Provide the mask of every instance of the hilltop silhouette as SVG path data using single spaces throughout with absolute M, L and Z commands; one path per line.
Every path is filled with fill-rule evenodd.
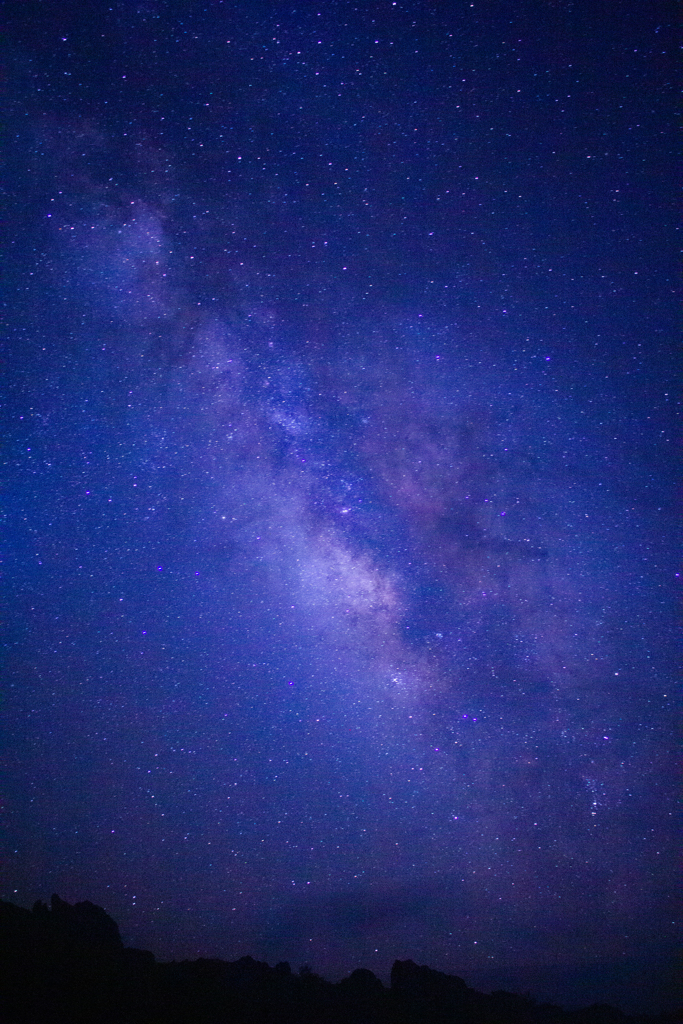
M 611 1006 L 595 1005 L 580 1011 L 567 1012 L 552 1004 L 539 1004 L 531 998 L 501 991 L 486 995 L 473 990 L 462 979 L 407 960 L 394 962 L 389 989 L 368 969 L 358 969 L 334 985 L 304 966 L 295 974 L 285 961 L 273 967 L 247 956 L 233 963 L 212 958 L 159 964 L 152 953 L 124 947 L 116 924 L 103 909 L 87 901 L 71 905 L 53 894 L 49 907 L 39 900 L 30 911 L 0 899 L 0 1024 L 627 1024 L 631 1022 L 673 1024 L 678 1015 L 629 1017 Z

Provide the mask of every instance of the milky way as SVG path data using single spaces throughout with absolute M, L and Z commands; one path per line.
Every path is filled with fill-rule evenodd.
M 356 146 L 369 152 L 363 177 L 334 208 L 310 197 L 328 187 L 311 148 L 309 186 L 297 169 L 260 172 L 261 151 L 243 124 L 229 146 L 217 128 L 231 122 L 225 106 L 192 142 L 155 136 L 151 127 L 50 108 L 26 84 L 27 112 L 14 115 L 25 152 L 10 169 L 30 203 L 18 221 L 17 301 L 11 324 L 11 608 L 7 695 L 10 772 L 4 894 L 25 904 L 56 890 L 66 899 L 92 899 L 115 914 L 129 940 L 166 956 L 243 955 L 310 963 L 331 977 L 361 964 L 382 973 L 396 956 L 455 971 L 618 959 L 668 947 L 673 926 L 666 894 L 670 872 L 671 550 L 668 395 L 660 348 L 647 356 L 625 318 L 601 348 L 602 312 L 575 314 L 557 296 L 544 306 L 524 276 L 527 256 L 540 283 L 554 270 L 521 229 L 516 254 L 508 236 L 517 222 L 510 207 L 495 257 L 476 250 L 465 226 L 481 224 L 474 176 L 461 163 L 448 170 L 462 197 L 454 207 L 437 157 L 431 205 L 407 204 L 405 244 L 382 251 L 402 202 L 390 170 L 384 193 L 371 184 L 381 148 L 410 127 L 388 95 L 385 111 L 361 106 L 375 126 L 367 140 L 345 128 L 340 150 L 309 107 L 301 130 L 310 149 L 316 137 L 339 175 Z M 216 94 L 195 80 L 197 119 L 211 117 Z M 264 84 L 258 97 L 241 100 L 243 113 L 273 101 Z M 598 303 L 600 273 L 585 268 L 587 293 Z M 489 198 L 503 186 L 482 157 Z M 432 166 L 423 154 L 404 156 L 403 169 Z M 440 234 L 440 199 L 452 226 Z M 426 105 L 415 130 L 428 134 Z M 282 94 L 285 116 L 296 90 Z

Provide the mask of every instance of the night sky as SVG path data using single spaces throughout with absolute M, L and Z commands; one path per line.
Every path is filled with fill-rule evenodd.
M 8 253 L 5 283 L 6 639 L 4 670 L 2 896 L 26 907 L 52 893 L 105 906 L 129 942 L 165 958 L 212 956 L 306 963 L 333 981 L 361 965 L 384 977 L 397 956 L 476 980 L 570 972 L 665 960 L 672 947 L 676 534 L 674 172 L 674 4 L 607 0 L 295 1 L 23 0 L 6 16 Z

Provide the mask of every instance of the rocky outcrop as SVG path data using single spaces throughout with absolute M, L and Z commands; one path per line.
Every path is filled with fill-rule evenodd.
M 390 990 L 369 970 L 360 968 L 334 986 L 305 966 L 296 975 L 284 961 L 273 968 L 248 956 L 234 962 L 211 959 L 158 964 L 151 953 L 124 948 L 116 924 L 103 909 L 87 901 L 72 906 L 54 895 L 49 906 L 39 901 L 30 911 L 0 900 L 0 1024 L 497 1024 L 633 1024 L 634 1020 L 605 1005 L 567 1014 L 555 1006 L 537 1004 L 533 999 L 504 992 L 485 995 L 470 988 L 462 979 L 406 960 L 393 963 Z M 674 1016 L 640 1019 L 640 1024 L 673 1024 Z

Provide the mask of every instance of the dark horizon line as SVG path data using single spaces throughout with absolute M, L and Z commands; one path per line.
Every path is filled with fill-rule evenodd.
M 593 1015 L 590 1019 L 596 1024 L 636 1021 L 640 1024 L 669 1024 L 679 1019 L 674 1010 L 628 1013 L 606 1002 L 594 1002 L 581 1009 L 567 1009 L 553 1002 L 537 998 L 530 992 L 508 991 L 499 986 L 489 994 L 479 992 L 460 977 L 425 965 L 418 965 L 411 959 L 394 959 L 388 987 L 370 968 L 356 968 L 336 982 L 331 982 L 304 963 L 295 974 L 288 961 L 281 961 L 272 966 L 247 954 L 234 961 L 217 957 L 161 961 L 150 951 L 124 945 L 117 922 L 102 908 L 88 900 L 70 904 L 54 893 L 49 904 L 39 899 L 28 909 L 0 897 L 0 945 L 30 950 L 27 958 L 50 965 L 66 950 L 76 950 L 85 955 L 122 957 L 135 970 L 200 970 L 209 966 L 235 977 L 261 975 L 273 983 L 302 991 L 314 987 L 343 994 L 345 998 L 385 998 L 414 999 L 417 991 L 426 1001 L 455 1000 L 511 1003 L 526 1014 L 523 1020 L 581 1021 L 584 1013 Z M 577 972 L 582 964 L 569 965 L 527 966 L 526 971 Z M 667 963 L 663 956 L 636 961 L 629 959 L 641 967 Z M 496 968 L 475 968 L 467 974 L 495 974 Z M 588 961 L 582 965 L 587 969 L 599 969 L 600 963 Z M 501 973 L 511 974 L 526 968 L 505 967 Z

